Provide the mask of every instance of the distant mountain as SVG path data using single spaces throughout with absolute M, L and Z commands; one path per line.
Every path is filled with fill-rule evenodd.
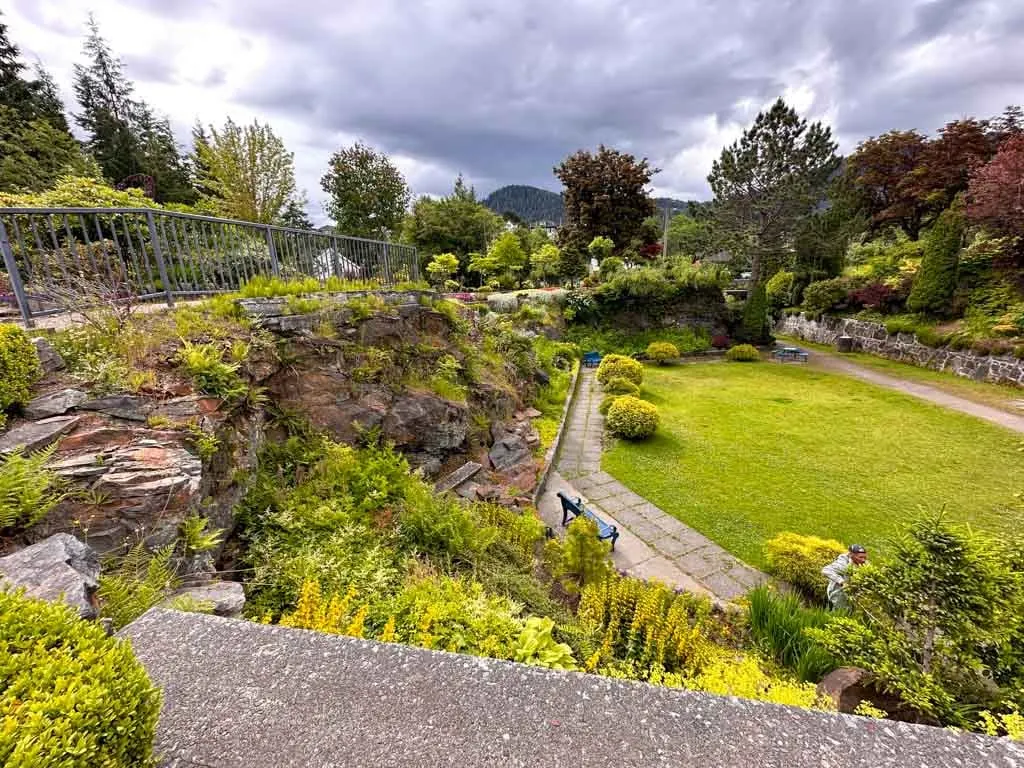
M 499 214 L 512 213 L 527 223 L 546 221 L 561 224 L 563 216 L 563 206 L 560 194 L 529 185 L 507 185 L 496 190 L 482 201 L 484 205 Z M 694 209 L 703 204 L 697 201 L 686 201 L 670 198 L 655 198 L 659 219 L 667 207 L 672 214 L 683 213 L 694 215 Z
M 507 185 L 494 191 L 482 201 L 484 205 L 499 214 L 512 213 L 528 223 L 545 222 L 562 223 L 563 209 L 561 194 L 529 185 Z

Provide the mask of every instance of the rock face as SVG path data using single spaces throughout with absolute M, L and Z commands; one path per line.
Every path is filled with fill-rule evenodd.
M 785 317 L 778 327 L 780 333 L 831 346 L 842 336 L 851 337 L 853 349 L 935 370 L 951 372 L 961 377 L 998 383 L 1024 386 L 1024 361 L 1010 356 L 986 356 L 974 354 L 968 350 L 929 347 L 918 342 L 914 334 L 907 333 L 889 334 L 884 325 L 862 320 L 824 316 L 818 321 L 801 314 Z
M 431 393 L 413 392 L 401 395 L 391 405 L 382 423 L 384 441 L 391 441 L 400 449 L 437 455 L 442 455 L 460 448 L 465 442 L 468 431 L 468 409 L 463 405 L 451 402 Z
M 510 433 L 503 436 L 494 443 L 489 453 L 489 457 L 492 465 L 497 471 L 507 471 L 518 465 L 531 456 L 531 450 L 526 440 L 518 435 Z
M 34 420 L 64 415 L 68 411 L 80 405 L 88 399 L 88 395 L 80 390 L 68 388 L 37 397 L 30 401 L 24 408 L 24 413 L 27 418 Z
M 99 558 L 94 550 L 73 536 L 61 533 L 55 535 L 0 559 L 0 581 L 18 588 L 24 588 L 27 595 L 52 602 L 63 601 L 75 608 L 83 618 L 96 618 L 96 610 L 93 595 L 97 587 L 100 570 Z

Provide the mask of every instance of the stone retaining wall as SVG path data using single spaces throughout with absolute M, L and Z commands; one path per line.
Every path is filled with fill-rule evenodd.
M 966 378 L 1004 384 L 1024 385 L 1024 361 L 1011 356 L 982 356 L 969 351 L 930 347 L 918 342 L 915 334 L 907 333 L 889 334 L 883 324 L 858 319 L 823 316 L 817 321 L 801 314 L 784 317 L 775 330 L 779 333 L 822 344 L 833 345 L 838 336 L 845 335 L 852 337 L 854 350 L 939 371 L 947 371 Z

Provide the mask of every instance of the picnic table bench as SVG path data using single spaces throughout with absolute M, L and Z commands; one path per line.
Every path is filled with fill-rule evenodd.
M 610 540 L 613 552 L 619 533 L 616 526 L 610 525 L 584 506 L 582 499 L 578 498 L 574 501 L 560 490 L 557 494 L 561 502 L 563 512 L 562 527 L 566 526 L 573 519 L 581 515 L 593 521 L 598 526 L 598 540 Z
M 584 367 L 596 367 L 601 363 L 602 356 L 599 352 L 593 351 L 583 354 L 582 362 Z
M 788 360 L 798 361 L 804 363 L 808 362 L 808 352 L 798 347 L 780 347 L 773 352 L 773 357 L 780 362 L 784 362 Z

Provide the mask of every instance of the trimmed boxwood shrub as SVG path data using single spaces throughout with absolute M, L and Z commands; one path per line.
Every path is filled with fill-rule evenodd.
M 818 600 L 824 599 L 827 583 L 821 569 L 845 551 L 847 547 L 833 539 L 824 539 L 814 536 L 806 536 L 791 532 L 783 532 L 766 542 L 764 548 L 767 570 L 784 581 L 801 590 L 805 594 Z
M 0 731 L 0 764 L 12 768 L 32 768 L 57 765 L 68 768 L 135 768 L 152 765 L 152 744 L 161 702 L 161 692 L 155 688 L 127 642 L 109 637 L 100 625 L 80 619 L 70 606 L 30 599 L 19 593 L 0 590 Z
M 6 422 L 5 411 L 13 405 L 26 403 L 30 398 L 30 389 L 41 376 L 41 370 L 36 349 L 22 329 L 13 325 L 5 324 L 0 326 L 0 427 Z
M 598 408 L 599 412 L 603 415 L 606 415 L 612 403 L 617 399 L 624 395 L 618 394 L 606 394 L 603 398 Z
M 725 355 L 727 360 L 737 362 L 755 362 L 760 360 L 760 354 L 756 347 L 749 344 L 741 344 L 733 347 L 728 350 Z
M 625 439 L 636 440 L 644 439 L 652 435 L 656 431 L 659 421 L 659 414 L 656 406 L 634 396 L 626 395 L 615 398 L 608 410 L 606 423 L 609 430 L 612 434 Z
M 604 386 L 605 393 L 609 395 L 630 395 L 639 396 L 640 390 L 639 386 L 628 379 L 623 377 L 612 377 Z
M 647 358 L 656 362 L 657 364 L 662 365 L 669 361 L 678 359 L 680 355 L 678 348 L 673 344 L 669 342 L 653 342 L 646 348 L 646 354 Z
M 637 361 L 629 357 L 617 354 L 608 354 L 602 360 L 597 371 L 597 379 L 603 385 L 607 384 L 612 378 L 621 377 L 629 380 L 638 386 L 642 383 L 643 373 L 643 366 Z

